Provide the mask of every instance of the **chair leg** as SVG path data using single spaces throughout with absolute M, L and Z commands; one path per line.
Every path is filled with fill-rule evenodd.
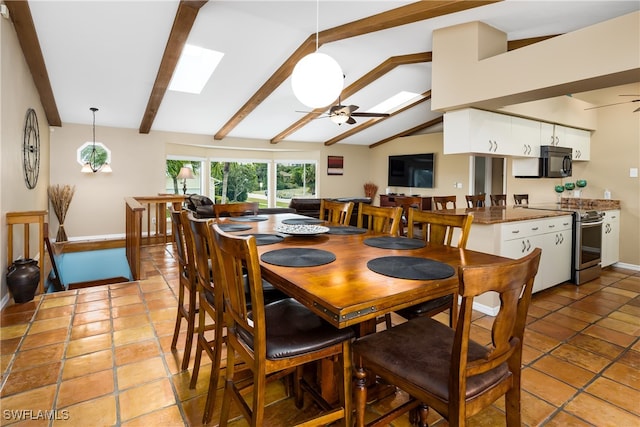
M 367 375 L 365 370 L 360 366 L 355 371 L 355 381 L 353 397 L 354 395 L 354 404 L 356 411 L 356 427 L 365 427 L 365 411 L 367 395 Z
M 196 301 L 195 303 L 196 293 L 193 291 L 189 291 L 189 304 L 187 316 L 187 334 L 181 369 L 184 370 L 188 369 L 189 362 L 192 349 L 193 340 L 195 329 L 195 324 L 196 312 L 195 314 Z
M 227 360 L 226 375 L 223 394 L 223 400 L 221 409 L 220 422 L 220 427 L 226 427 L 228 422 L 229 412 L 231 404 L 232 397 L 234 393 L 234 387 L 233 382 L 235 363 L 235 352 L 229 348 L 227 351 Z
M 301 384 L 303 373 L 303 366 L 301 365 L 295 368 L 294 378 L 293 385 L 293 389 L 294 401 L 295 405 L 298 409 L 302 409 L 303 405 L 303 394 Z
M 190 383 L 189 388 L 194 389 L 196 385 L 200 367 L 202 355 L 204 348 L 207 344 L 206 338 L 204 334 L 205 332 L 205 312 L 202 305 L 199 313 L 198 328 L 198 332 L 196 352 L 195 357 L 194 366 Z
M 386 313 L 385 316 L 385 321 L 386 329 L 388 330 L 392 328 L 393 327 L 392 322 L 391 315 L 390 313 Z
M 342 353 L 340 356 L 340 360 L 342 368 L 341 376 L 342 382 L 342 387 L 340 387 L 340 399 L 344 409 L 344 414 L 343 425 L 346 427 L 351 427 L 353 424 L 353 393 L 352 389 L 353 381 L 353 370 L 351 354 L 351 345 L 350 341 L 345 341 L 343 344 Z
M 179 288 L 178 305 L 177 307 L 176 320 L 171 346 L 172 349 L 176 349 L 178 337 L 180 331 L 181 321 L 184 316 L 183 312 L 184 296 L 184 289 L 182 283 L 178 283 Z
M 215 334 L 214 353 L 211 367 L 211 371 L 209 384 L 203 419 L 203 423 L 206 424 L 211 420 L 215 407 L 216 393 L 220 370 L 223 340 L 222 335 L 222 316 L 217 316 L 215 328 Z

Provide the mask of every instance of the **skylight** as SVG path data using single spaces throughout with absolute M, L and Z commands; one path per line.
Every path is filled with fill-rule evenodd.
M 406 91 L 402 91 L 371 108 L 368 111 L 379 113 L 391 113 L 400 108 L 411 102 L 413 102 L 423 97 L 423 95 Z
M 169 90 L 196 94 L 200 94 L 210 77 L 224 55 L 223 53 L 207 49 L 192 45 L 185 44 L 175 71 L 168 88 Z

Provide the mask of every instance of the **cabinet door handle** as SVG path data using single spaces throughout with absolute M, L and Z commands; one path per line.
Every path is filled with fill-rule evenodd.
M 532 229 L 532 231 L 536 231 L 540 228 L 538 227 L 532 227 L 531 231 Z
M 557 233 L 555 236 L 556 239 L 555 244 L 558 245 L 560 240 L 559 241 L 559 236 Z
M 526 244 L 524 240 L 522 242 L 522 251 L 520 252 L 524 253 L 526 250 Z
M 567 226 L 570 224 L 568 223 L 563 223 L 563 226 Z
M 518 230 L 512 230 L 512 234 L 517 234 L 521 231 Z
M 528 239 L 527 240 L 527 251 L 529 251 L 531 247 L 531 245 Z
M 552 225 L 548 225 L 549 228 L 555 228 L 555 224 L 550 224 Z
M 555 144 L 556 146 L 559 145 L 559 138 L 557 135 L 555 138 Z

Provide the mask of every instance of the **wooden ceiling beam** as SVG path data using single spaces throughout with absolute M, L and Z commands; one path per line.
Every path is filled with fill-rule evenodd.
M 431 52 L 420 53 L 397 56 L 389 58 L 343 90 L 340 98 L 345 99 L 357 92 L 400 65 L 412 64 L 426 62 L 430 62 L 432 58 Z M 301 128 L 317 117 L 328 110 L 328 108 L 316 108 L 297 121 L 282 132 L 271 139 L 271 143 L 275 144 L 281 141 Z
M 426 129 L 435 125 L 439 124 L 443 122 L 443 115 L 434 119 L 419 125 L 412 128 L 389 137 L 368 146 L 371 149 L 391 141 L 397 138 L 412 135 L 412 134 L 421 130 Z
M 450 0 L 448 1 L 420 1 L 403 6 L 330 29 L 318 33 L 318 45 L 345 39 L 428 19 L 498 2 L 503 0 L 474 1 L 470 0 Z M 217 140 L 221 140 L 287 79 L 290 75 L 298 61 L 305 56 L 315 51 L 316 45 L 316 36 L 314 32 L 302 44 L 273 74 L 258 90 L 223 126 L 213 137 Z
M 158 71 L 139 129 L 140 133 L 145 134 L 149 133 L 161 103 L 172 77 L 185 44 L 200 9 L 208 0 L 197 1 L 193 0 L 181 0 L 176 13 L 172 27 Z
M 62 124 L 41 49 L 28 2 L 23 0 L 7 0 L 5 3 L 9 11 L 10 17 L 12 21 L 26 62 L 32 75 L 33 80 L 46 116 L 49 126 L 61 126 Z

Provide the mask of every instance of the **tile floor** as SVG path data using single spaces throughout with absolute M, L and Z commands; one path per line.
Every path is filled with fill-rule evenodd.
M 45 295 L 25 304 L 8 306 L 1 313 L 0 339 L 2 380 L 0 394 L 0 426 L 195 426 L 200 424 L 208 380 L 208 369 L 203 367 L 196 389 L 189 389 L 190 370 L 179 372 L 181 350 L 172 353 L 170 346 L 175 316 L 177 271 L 170 247 L 157 246 L 146 250 L 144 256 L 145 280 Z M 581 286 L 565 284 L 534 295 L 525 340 L 523 379 L 523 423 L 528 426 L 640 426 L 640 272 L 612 268 L 605 270 L 601 278 Z M 275 382 L 269 388 L 268 425 L 287 426 L 304 417 L 285 396 L 282 384 Z M 505 424 L 502 399 L 470 420 L 471 426 L 499 426 Z M 491 318 L 478 313 L 475 319 L 474 338 L 485 344 L 491 339 L 488 328 Z M 406 397 L 401 392 L 367 408 L 374 413 Z M 446 422 L 432 410 L 430 425 L 447 426 Z M 408 418 L 404 416 L 394 422 L 392 426 L 408 426 Z M 244 420 L 237 420 L 230 425 L 245 426 Z M 212 425 L 218 424 L 216 411 Z M 313 412 L 313 404 L 304 411 Z

